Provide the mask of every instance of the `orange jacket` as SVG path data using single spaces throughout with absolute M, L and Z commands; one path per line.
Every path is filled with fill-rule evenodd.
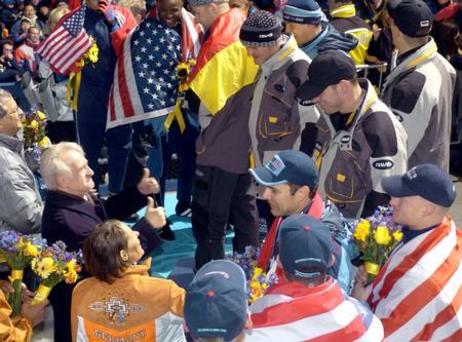
M 11 318 L 12 311 L 5 297 L 4 293 L 0 289 L 0 341 L 7 342 L 27 342 L 31 340 L 32 334 L 32 328 L 30 324 L 27 319 L 20 315 L 15 317 Z
M 132 266 L 126 271 L 122 277 L 117 279 L 111 284 L 99 280 L 93 277 L 83 280 L 75 287 L 72 297 L 71 320 L 73 341 L 114 341 L 118 340 L 161 341 L 185 341 L 183 329 L 183 309 L 185 297 L 185 291 L 170 280 L 150 277 L 148 273 L 150 266 L 150 258 L 145 264 Z

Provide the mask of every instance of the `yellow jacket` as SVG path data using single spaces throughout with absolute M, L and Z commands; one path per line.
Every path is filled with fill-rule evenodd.
M 184 333 L 182 328 L 185 291 L 170 280 L 149 277 L 150 260 L 144 264 L 130 267 L 121 278 L 116 279 L 112 285 L 92 277 L 84 280 L 75 287 L 72 297 L 71 320 L 73 341 L 185 341 Z
M 12 311 L 5 297 L 4 293 L 0 289 L 0 341 L 7 342 L 19 342 L 30 341 L 32 336 L 32 328 L 30 324 L 27 319 L 20 315 L 15 317 L 11 318 Z

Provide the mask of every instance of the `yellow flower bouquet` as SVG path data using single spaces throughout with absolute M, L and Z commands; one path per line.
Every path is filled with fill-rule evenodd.
M 84 53 L 82 57 L 74 64 L 73 68 L 72 68 L 74 72 L 78 72 L 79 71 L 86 65 L 90 65 L 95 64 L 98 62 L 99 58 L 99 49 L 97 44 L 94 38 L 90 37 L 92 44 L 88 51 Z
M 269 287 L 278 282 L 277 274 L 273 273 L 269 275 L 262 270 L 261 268 L 256 266 L 259 253 L 259 249 L 252 246 L 246 246 L 244 253 L 239 253 L 235 252 L 232 256 L 228 256 L 228 259 L 239 265 L 243 270 L 245 274 L 247 282 L 248 302 L 252 303 L 264 295 Z
M 388 259 L 390 254 L 401 240 L 403 236 L 401 230 L 401 226 L 397 225 L 392 222 L 392 212 L 391 208 L 385 207 L 379 207 L 373 215 L 365 219 L 360 219 L 356 224 L 354 230 L 353 237 L 359 250 L 362 254 L 362 258 L 364 262 L 364 267 L 368 275 L 369 281 L 372 281 L 377 275 L 382 267 Z
M 3 260 L 8 264 L 11 269 L 11 274 L 9 278 L 13 288 L 13 292 L 8 295 L 8 300 L 13 311 L 13 315 L 19 314 L 21 310 L 21 301 L 22 283 L 24 270 L 30 263 L 33 258 L 39 255 L 42 250 L 45 249 L 45 241 L 39 237 L 34 235 L 22 235 L 12 230 L 3 232 L 0 236 L 0 254 Z
M 32 304 L 37 304 L 46 299 L 54 286 L 63 281 L 69 284 L 72 284 L 76 282 L 81 268 L 79 263 L 80 257 L 77 253 L 66 252 L 66 246 L 62 241 L 58 241 L 44 250 L 32 260 L 31 265 L 34 272 L 41 278 L 41 282 L 33 299 L 32 300 Z

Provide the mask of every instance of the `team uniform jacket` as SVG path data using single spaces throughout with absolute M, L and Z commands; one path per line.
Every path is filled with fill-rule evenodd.
M 331 23 L 338 31 L 353 35 L 358 40 L 358 44 L 354 49 L 350 50 L 349 54 L 356 64 L 364 64 L 366 59 L 368 47 L 373 35 L 370 27 L 363 19 L 356 15 L 355 4 L 346 4 L 330 11 L 332 18 Z
M 185 291 L 172 281 L 158 278 L 151 278 L 148 273 L 150 266 L 150 258 L 147 263 L 130 267 L 121 278 L 117 279 L 111 284 L 99 280 L 93 277 L 86 279 L 78 284 L 74 290 L 72 297 L 72 339 L 79 342 L 90 341 L 186 341 L 182 327 L 183 321 L 183 310 L 185 295 Z
M 319 341 L 381 341 L 383 337 L 383 327 L 380 321 L 370 310 L 354 299 L 345 294 L 334 279 L 329 277 L 328 281 L 316 287 L 308 287 L 296 282 L 292 282 L 275 285 L 269 289 L 264 296 L 251 305 L 250 311 L 253 328 L 246 332 L 246 341 Z
M 323 114 L 317 125 L 318 130 L 313 158 L 320 169 L 320 179 L 319 186 L 322 196 L 331 200 L 347 218 L 358 218 L 362 213 L 366 215 L 373 212 L 378 205 L 384 205 L 388 200 L 380 183 L 382 177 L 403 174 L 407 169 L 406 134 L 404 129 L 387 106 L 377 98 L 377 94 L 371 84 L 366 79 L 360 79 L 360 85 L 363 90 L 363 99 L 355 112 L 348 117 L 346 129 L 336 131 L 328 115 Z
M 392 69 L 385 83 L 382 93 L 382 99 L 387 104 L 402 123 L 408 135 L 408 168 L 424 163 L 430 163 L 438 165 L 444 169 L 449 171 L 449 152 L 452 110 L 452 102 L 456 76 L 455 70 L 445 58 L 438 54 L 435 42 L 431 40 L 409 56 L 396 66 L 396 60 L 392 61 Z
M 319 117 L 317 109 L 311 106 L 305 106 L 295 97 L 296 89 L 307 79 L 307 71 L 311 60 L 298 47 L 294 37 L 290 36 L 278 52 L 261 65 L 259 76 L 255 83 L 249 121 L 249 128 L 252 145 L 252 153 L 256 167 L 267 163 L 278 151 L 289 149 L 299 149 L 301 141 L 301 133 L 307 123 L 315 123 Z

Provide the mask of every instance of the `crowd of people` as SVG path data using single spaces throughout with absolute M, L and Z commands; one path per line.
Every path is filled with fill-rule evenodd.
M 158 0 L 152 3 L 136 0 L 37 1 L 1 0 L 2 40 L 0 65 L 0 234 L 10 228 L 24 234 L 39 234 L 49 242 L 64 241 L 69 251 L 83 251 L 83 270 L 77 284 L 60 283 L 51 290 L 55 341 L 275 341 L 338 340 L 353 341 L 462 340 L 462 321 L 459 317 L 462 288 L 462 236 L 448 212 L 457 195 L 449 173 L 451 140 L 457 139 L 462 114 L 460 92 L 462 6 L 451 0 L 381 0 L 376 1 L 324 0 L 251 1 L 243 0 Z M 174 153 L 177 159 L 177 199 L 175 214 L 190 218 L 196 244 L 192 282 L 187 286 L 149 275 L 152 254 L 164 241 L 177 239 L 164 210 L 166 176 Z M 403 238 L 371 283 L 352 235 L 356 220 L 372 215 L 380 205 L 392 207 L 394 224 L 402 225 Z M 30 341 L 35 326 L 43 321 L 47 300 L 36 306 L 30 303 L 35 281 L 26 281 L 21 314 L 13 317 L 5 296 L 12 290 L 6 281 L 0 283 L 0 340 Z M 244 253 L 249 245 L 259 249 L 257 267 L 279 280 L 249 306 L 245 273 L 240 266 L 224 258 L 226 231 L 233 230 L 233 252 Z M 41 146 L 39 166 L 30 164 L 32 149 L 24 144 L 22 135 L 24 112 L 42 110 L 48 117 L 47 133 L 52 143 Z M 107 195 L 98 193 L 107 181 Z M 137 213 L 146 206 L 143 218 Z

